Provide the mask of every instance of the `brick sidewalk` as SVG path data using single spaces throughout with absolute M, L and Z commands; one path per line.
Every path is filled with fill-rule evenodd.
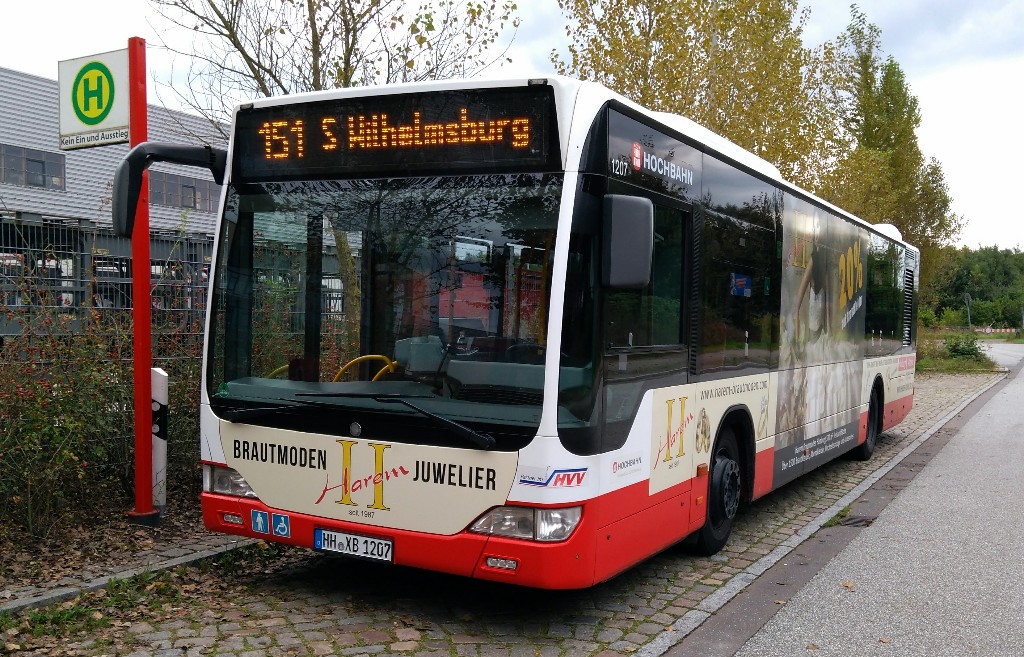
M 58 602 L 86 592 L 105 587 L 111 579 L 126 579 L 142 573 L 165 569 L 213 556 L 251 542 L 251 539 L 210 533 L 200 527 L 184 536 L 166 533 L 156 536 L 152 542 L 152 547 L 135 552 L 128 560 L 107 568 L 81 572 L 75 577 L 64 577 L 51 581 L 39 582 L 30 586 L 13 586 L 0 591 L 0 612 L 12 612 Z

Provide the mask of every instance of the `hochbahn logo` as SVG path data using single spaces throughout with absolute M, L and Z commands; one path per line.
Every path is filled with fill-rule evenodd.
M 638 142 L 633 142 L 632 146 L 631 157 L 633 169 L 638 171 L 642 168 L 644 152 L 642 145 Z
M 103 122 L 109 114 L 114 102 L 115 94 L 115 79 L 109 68 L 100 61 L 92 61 L 81 68 L 76 76 L 72 86 L 71 95 L 71 104 L 77 118 L 83 123 L 89 126 L 94 126 Z
M 688 185 L 694 185 L 694 171 L 682 164 L 678 164 L 652 153 L 645 151 L 641 142 L 633 142 L 632 145 L 630 158 L 632 166 L 635 171 L 645 171 L 652 174 Z

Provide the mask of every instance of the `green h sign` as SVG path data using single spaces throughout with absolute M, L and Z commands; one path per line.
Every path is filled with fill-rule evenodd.
M 71 89 L 71 104 L 75 114 L 82 123 L 91 126 L 101 123 L 107 116 L 113 106 L 115 91 L 115 80 L 109 69 L 102 62 L 92 61 L 81 68 L 77 74 Z

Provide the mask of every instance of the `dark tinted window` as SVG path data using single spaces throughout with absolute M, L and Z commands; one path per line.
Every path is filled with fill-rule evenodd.
M 777 359 L 778 293 L 776 289 L 777 249 L 777 228 L 781 223 L 782 195 L 776 188 L 709 156 L 705 156 L 701 209 L 697 214 L 700 237 L 698 248 L 702 263 L 699 274 L 702 291 L 697 370 L 703 374 L 726 370 L 733 374 L 740 368 L 765 369 Z
M 903 274 L 901 248 L 877 235 L 872 235 L 867 268 L 866 324 L 865 329 L 866 355 L 875 356 L 892 354 L 897 352 L 902 341 L 901 333 L 903 310 L 902 278 Z
M 678 344 L 682 342 L 682 303 L 684 218 L 681 211 L 655 205 L 655 233 L 651 283 L 642 290 L 611 290 L 606 295 L 607 342 L 609 347 L 634 347 Z

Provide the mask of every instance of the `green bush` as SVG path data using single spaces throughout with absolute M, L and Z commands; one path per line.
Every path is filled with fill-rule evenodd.
M 134 419 L 131 311 L 126 309 L 68 308 L 42 302 L 39 306 L 0 307 L 0 319 L 18 331 L 0 343 L 0 540 L 39 541 L 64 529 L 115 513 L 122 514 L 132 507 L 134 480 Z M 176 494 L 192 499 L 200 486 L 198 428 L 203 308 L 165 306 L 169 311 L 153 314 L 153 366 L 163 368 L 169 375 L 170 414 L 168 424 L 168 501 Z
M 103 500 L 124 487 L 132 430 L 130 363 L 120 354 L 121 338 L 93 312 L 79 318 L 58 309 L 42 307 L 7 313 L 8 323 L 15 320 L 23 326 L 20 334 L 6 339 L 3 349 L 3 371 L 0 377 L 0 517 L 8 529 L 16 529 L 28 536 L 42 538 L 66 516 L 82 513 L 95 505 L 82 500 Z
M 948 307 L 943 309 L 938 321 L 941 326 L 948 327 L 954 327 L 967 326 L 966 311 L 960 308 L 950 308 Z
M 944 343 L 948 355 L 957 358 L 979 358 L 982 354 L 982 348 L 977 339 L 973 334 L 965 333 L 956 333 L 945 338 Z

